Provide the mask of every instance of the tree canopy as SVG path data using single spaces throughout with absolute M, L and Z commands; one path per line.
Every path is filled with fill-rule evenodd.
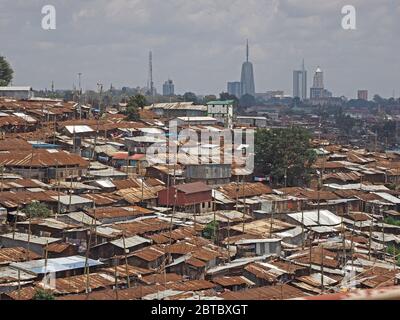
M 43 203 L 37 202 L 33 202 L 28 205 L 28 207 L 27 205 L 23 211 L 27 216 L 29 218 L 47 218 L 51 216 L 51 212 Z
M 307 184 L 310 178 L 311 168 L 316 159 L 316 154 L 310 144 L 311 135 L 308 130 L 300 127 L 294 127 L 282 129 L 260 129 L 256 132 L 255 139 L 255 167 L 259 171 L 255 173 L 261 175 L 270 176 L 274 185 L 296 185 Z
M 197 104 L 198 100 L 198 99 L 195 93 L 191 92 L 186 92 L 183 96 L 185 102 L 194 102 L 192 103 Z
M 0 86 L 8 86 L 12 80 L 13 78 L 13 70 L 10 65 L 4 57 L 0 56 Z
M 126 111 L 127 120 L 132 121 L 137 121 L 141 118 L 140 117 L 139 111 L 145 107 L 147 103 L 146 99 L 143 95 L 139 94 L 136 95 L 131 97 L 130 97 L 127 104 Z

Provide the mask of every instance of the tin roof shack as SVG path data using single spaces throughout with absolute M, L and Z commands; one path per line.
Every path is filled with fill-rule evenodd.
M 8 293 L 13 291 L 17 289 L 33 283 L 37 277 L 37 276 L 26 272 L 22 272 L 8 266 L 0 267 L 0 300 L 4 299 L 4 293 Z
M 287 284 L 282 285 L 274 286 L 269 286 L 244 290 L 236 292 L 227 292 L 221 295 L 224 299 L 229 301 L 240 300 L 248 301 L 255 300 L 282 300 L 299 298 L 304 297 L 309 295 L 301 290 Z
M 186 117 L 190 117 L 205 116 L 207 112 L 207 106 L 201 105 L 194 105 L 193 102 L 174 102 L 170 103 L 157 103 L 145 108 L 152 111 L 159 116 L 167 118 Z
M 151 147 L 156 144 L 157 144 L 161 145 L 166 143 L 166 141 L 164 137 L 158 134 L 157 136 L 147 135 L 145 136 L 127 137 L 124 140 L 125 145 L 130 155 L 139 154 L 143 155 L 147 154 L 147 149 Z
M 186 184 L 173 186 L 167 189 L 163 190 L 158 193 L 158 201 L 160 205 L 165 206 L 176 206 L 177 210 L 187 212 L 197 213 L 208 212 L 212 210 L 212 189 L 204 183 L 200 182 Z
M 63 195 L 59 197 L 58 196 L 54 196 L 52 197 L 53 199 L 58 201 L 59 199 L 60 207 L 60 212 L 62 213 L 73 212 L 84 210 L 85 211 L 91 209 L 93 206 L 93 201 L 83 197 L 75 195 Z
M 202 125 L 206 126 L 211 125 L 215 125 L 218 123 L 218 119 L 216 119 L 212 117 L 206 117 L 208 116 L 204 117 L 177 117 L 174 121 L 180 126 L 184 127 L 189 126 Z
M 247 289 L 255 286 L 255 284 L 244 276 L 227 276 L 225 277 L 220 277 L 214 278 L 212 282 L 216 283 L 218 285 L 217 290 L 220 291 L 227 290 L 234 291 L 234 292 Z
M 89 216 L 94 218 L 104 224 L 111 224 L 117 222 L 129 221 L 134 219 L 152 215 L 154 214 L 154 211 L 144 208 L 137 206 L 130 206 L 126 207 L 112 207 L 96 208 L 96 210 L 92 209 L 87 212 Z
M 59 243 L 63 240 L 61 238 L 39 237 L 34 235 L 30 235 L 22 233 L 16 233 L 12 233 L 0 235 L 0 245 L 4 247 L 9 248 L 21 247 L 34 252 L 34 253 L 43 257 L 45 253 L 45 249 L 47 245 L 54 243 Z
M 1 86 L 0 89 L 0 96 L 4 97 L 8 97 L 18 99 L 29 99 L 34 97 L 34 92 L 32 88 L 28 86 L 24 87 L 8 86 Z
M 261 128 L 265 128 L 267 127 L 267 123 L 268 121 L 266 117 L 248 116 L 237 116 L 236 119 L 236 124 L 243 126 L 243 125 L 252 127 Z
M 54 244 L 50 244 L 47 248 L 47 252 L 48 258 L 61 258 L 61 257 L 77 255 L 79 250 L 79 246 L 68 243 L 52 243 Z
M 251 212 L 262 209 L 262 203 L 263 201 L 258 198 L 261 196 L 267 195 L 272 193 L 272 189 L 268 186 L 262 183 L 243 183 L 233 182 L 219 187 L 214 194 L 214 196 L 219 203 L 219 207 L 226 209 L 236 209 L 236 211 L 239 207 L 245 207 L 247 212 Z
M 255 262 L 248 265 L 244 268 L 243 275 L 250 280 L 258 285 L 256 286 L 274 285 L 278 283 L 285 283 L 292 279 L 296 276 L 300 276 L 310 273 L 306 267 L 300 266 L 295 265 L 295 264 L 277 260 L 278 261 L 264 262 Z
M 307 211 L 295 213 L 287 214 L 285 218 L 282 218 L 287 222 L 302 226 L 307 230 L 312 231 L 321 235 L 326 235 L 324 236 L 333 235 L 338 235 L 340 232 L 340 226 L 342 222 L 340 217 L 331 212 L 327 210 L 314 210 L 312 211 Z
M 45 219 L 36 218 L 29 221 L 17 222 L 17 229 L 24 233 L 28 233 L 29 229 L 33 235 L 42 236 L 46 236 L 56 238 L 63 238 L 65 231 L 74 228 L 78 225 L 68 224 L 61 221 L 51 218 Z
M 251 239 L 266 238 L 272 238 L 273 234 L 284 231 L 289 230 L 294 228 L 295 226 L 286 222 L 274 219 L 263 219 L 245 223 L 243 223 L 232 226 L 230 228 L 226 227 L 224 229 L 224 235 L 225 241 L 232 242 L 228 239 L 236 236 L 247 235 L 251 235 Z
M 51 179 L 59 179 L 63 180 L 67 177 L 76 176 L 83 176 L 87 174 L 88 162 L 78 155 L 58 150 L 34 149 L 31 151 L 20 151 L 0 153 L 0 164 L 12 172 L 20 175 L 25 178 L 31 178 L 38 179 L 42 181 L 48 181 Z
M 13 247 L 11 248 L 1 248 L 0 251 L 0 266 L 6 266 L 14 262 L 22 262 L 28 260 L 28 256 L 30 260 L 32 260 L 40 259 L 42 257 L 41 256 L 37 254 L 22 247 Z
M 257 261 L 265 261 L 273 256 L 264 255 L 266 256 L 262 256 L 243 258 L 235 259 L 230 262 L 218 265 L 206 271 L 206 279 L 213 279 L 218 277 L 227 276 L 239 276 L 243 275 L 243 271 L 246 266 Z
M 166 258 L 165 252 L 160 247 L 156 246 L 152 246 L 150 247 L 146 247 L 130 254 L 127 258 L 129 264 L 143 268 L 150 269 L 156 269 L 160 267 L 163 263 Z
M 168 181 L 175 181 L 177 185 L 183 183 L 185 179 L 184 175 L 184 171 L 181 165 L 177 164 L 173 165 L 165 164 L 162 165 L 160 164 L 158 165 L 151 165 L 153 166 L 147 168 L 146 171 L 146 176 L 149 177 L 153 178 L 158 179 L 164 183 L 164 184 L 168 184 Z
M 213 268 L 218 265 L 228 260 L 227 254 L 225 253 L 210 247 L 199 247 L 193 251 L 193 248 L 180 246 L 181 247 L 174 246 L 173 251 L 181 249 L 182 254 L 187 249 L 187 254 L 177 258 L 171 263 L 166 267 L 169 272 L 175 272 L 179 274 L 185 275 L 191 279 L 204 279 L 206 273 L 208 269 Z M 167 251 L 171 251 L 171 247 L 165 250 Z
M 205 163 L 203 164 L 189 164 L 185 166 L 185 176 L 187 182 L 197 182 L 201 181 L 206 183 L 209 185 L 219 185 L 229 183 L 232 176 L 232 164 L 226 164 L 222 163 L 218 164 L 213 164 Z
M 280 257 L 281 253 L 281 239 L 242 239 L 235 242 L 234 245 L 236 245 L 237 251 L 237 257 L 245 257 L 258 256 L 262 256 L 266 254 L 275 254 Z
M 92 273 L 87 276 L 86 274 L 80 275 L 76 275 L 63 278 L 55 278 L 54 288 L 51 289 L 52 293 L 57 296 L 72 294 L 77 294 L 84 293 L 89 288 L 90 292 L 94 291 L 98 291 L 103 289 L 112 287 L 115 283 L 115 277 L 101 272 L 97 273 Z M 43 286 L 40 282 L 37 287 Z
M 139 236 L 132 236 L 134 237 L 124 238 L 103 243 L 99 245 L 95 246 L 90 249 L 90 257 L 97 260 L 107 260 L 113 257 L 118 256 L 123 256 L 127 253 L 131 253 L 138 250 L 150 245 L 152 241 Z
M 56 278 L 64 278 L 70 276 L 84 274 L 86 266 L 92 271 L 104 265 L 101 262 L 90 259 L 89 258 L 86 262 L 86 258 L 82 256 L 70 256 L 68 257 L 46 259 L 29 261 L 25 262 L 13 263 L 10 266 L 28 273 L 35 274 L 40 278 L 44 277 L 47 273 L 55 273 Z

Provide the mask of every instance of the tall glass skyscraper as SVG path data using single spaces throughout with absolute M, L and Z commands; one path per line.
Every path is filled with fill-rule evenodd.
M 241 96 L 248 94 L 254 96 L 255 96 L 255 87 L 254 74 L 253 65 L 249 60 L 249 45 L 247 40 L 246 49 L 246 62 L 244 62 L 242 66 L 241 79 Z
M 241 96 L 241 83 L 239 82 L 228 82 L 227 87 L 228 93 L 237 97 L 238 98 L 242 97 Z
M 166 96 L 173 96 L 174 94 L 174 85 L 172 80 L 170 79 L 168 79 L 163 85 L 163 95 Z
M 302 100 L 308 99 L 307 98 L 307 72 L 304 65 L 304 61 L 303 59 L 302 70 L 295 70 L 293 73 L 293 97 L 296 98 L 296 97 L 301 99 Z

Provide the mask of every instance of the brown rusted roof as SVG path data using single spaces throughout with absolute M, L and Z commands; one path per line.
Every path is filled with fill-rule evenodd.
M 96 208 L 95 213 L 93 209 L 91 209 L 87 212 L 89 216 L 94 217 L 99 220 L 104 219 L 111 218 L 132 217 L 136 217 L 148 215 L 151 215 L 154 211 L 149 210 L 138 206 L 130 206 L 126 207 L 110 207 Z
M 340 263 L 337 258 L 337 254 L 329 250 L 323 249 L 320 247 L 314 247 L 311 251 L 311 263 L 314 265 L 322 265 L 322 264 L 326 267 L 335 269 L 339 267 Z M 309 250 L 303 250 L 302 255 L 294 259 L 296 261 L 305 264 L 309 264 L 310 262 L 310 255 Z
M 114 205 L 114 204 L 122 199 L 123 198 L 115 194 L 109 193 L 93 194 L 95 193 L 87 193 L 89 194 L 84 194 L 83 197 L 91 200 L 94 201 L 97 206 L 103 206 L 110 205 L 108 206 Z M 96 213 L 97 215 L 97 211 L 96 209 Z
M 59 195 L 56 191 L 47 190 L 45 191 L 36 192 L 22 191 L 12 191 L 0 192 L 0 204 L 7 208 L 17 208 L 18 206 L 22 206 L 30 203 L 34 201 L 53 203 L 58 202 L 51 197 Z M 65 195 L 61 193 L 60 196 Z
M 18 151 L 7 153 L 0 153 L 0 165 L 3 165 L 7 167 L 43 167 L 57 167 L 69 166 L 88 167 L 88 162 L 78 155 L 70 153 L 66 151 L 49 152 L 49 151 L 41 149 L 34 149 L 31 151 Z
M 129 255 L 131 256 L 135 256 L 143 260 L 150 262 L 155 260 L 165 255 L 165 253 L 160 247 L 154 246 L 149 246 L 151 247 L 146 247 L 137 251 L 136 251 Z
M 38 289 L 32 286 L 27 286 L 29 287 L 24 287 L 19 290 L 16 290 L 8 293 L 4 293 L 5 295 L 9 297 L 13 300 L 32 300 L 35 295 Z
M 170 283 L 175 283 L 181 281 L 183 281 L 183 277 L 180 275 L 173 273 L 160 273 L 162 274 L 156 273 L 158 274 L 153 274 L 145 276 L 141 278 L 141 281 L 148 285 L 157 284 L 162 284 L 162 285 Z
M 175 189 L 186 194 L 190 194 L 202 192 L 207 192 L 212 190 L 212 188 L 202 182 L 197 182 L 193 183 L 188 183 L 180 185 L 174 186 Z
M 250 286 L 255 284 L 250 281 L 250 280 L 243 276 L 227 276 L 223 277 L 219 277 L 212 280 L 215 283 L 223 287 L 228 287 L 240 285 L 243 285 Z
M 103 272 L 114 276 L 115 274 L 115 270 L 118 274 L 118 276 L 123 278 L 128 276 L 127 275 L 136 277 L 139 275 L 147 275 L 152 273 L 152 271 L 151 270 L 135 266 L 122 264 L 124 265 L 121 265 L 117 266 L 116 271 L 115 268 L 116 267 L 112 267 L 101 269 L 98 271 Z
M 87 275 L 86 274 L 82 275 L 79 275 L 66 278 L 56 278 L 56 285 L 55 293 L 59 294 L 63 294 L 80 293 L 85 292 L 87 287 Z M 108 275 L 99 273 L 93 273 L 89 275 L 89 287 L 93 290 L 106 287 L 108 286 L 112 286 L 115 282 L 114 278 Z
M 272 194 L 272 189 L 268 186 L 261 183 L 243 183 L 245 184 L 239 183 L 240 184 L 235 183 L 232 183 L 221 186 L 218 190 L 226 195 L 232 199 L 247 197 L 259 196 L 265 194 Z
M 61 253 L 71 247 L 73 245 L 66 243 L 53 243 L 48 245 L 47 250 L 48 252 L 57 253 Z
M 179 282 L 174 282 L 170 284 L 167 285 L 168 288 L 174 290 L 187 292 L 188 291 L 200 291 L 212 289 L 216 287 L 217 286 L 213 283 L 209 281 L 205 280 L 189 280 L 191 281 Z
M 0 151 L 9 151 L 13 150 L 14 151 L 19 150 L 17 151 L 28 150 L 32 150 L 32 145 L 25 140 L 24 139 L 14 138 L 9 138 L 5 139 L 0 139 Z M 0 117 L 0 121 L 1 119 L 3 117 Z
M 182 240 L 186 238 L 191 237 L 195 234 L 193 228 L 189 227 L 181 227 L 170 231 L 170 230 L 147 236 L 150 239 L 154 241 L 154 243 L 160 244 L 164 244 L 169 243 L 170 239 L 170 238 L 174 241 Z
M 1 248 L 0 251 L 0 265 L 9 264 L 13 262 L 22 262 L 27 261 L 29 255 L 29 260 L 34 260 L 39 259 L 42 257 L 37 254 L 24 248 L 20 247 L 15 247 L 13 248 Z
M 124 231 L 126 236 L 143 235 L 147 233 L 152 233 L 161 231 L 165 231 L 170 229 L 170 223 L 164 221 L 157 218 L 152 218 L 139 221 L 135 221 L 123 223 L 116 223 L 112 225 L 112 228 Z
M 268 271 L 270 270 L 269 268 L 264 266 L 257 263 L 253 263 L 248 265 L 243 269 L 252 274 L 257 278 L 266 280 L 272 283 L 276 282 L 277 280 L 278 275 L 275 273 Z
M 238 291 L 239 292 L 227 292 L 221 295 L 226 300 L 274 300 L 291 299 L 296 298 L 303 297 L 307 295 L 302 291 L 289 285 L 285 284 L 283 285 L 269 286 Z

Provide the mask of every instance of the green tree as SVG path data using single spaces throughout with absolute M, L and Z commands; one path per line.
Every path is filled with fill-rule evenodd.
M 272 181 L 275 185 L 279 184 L 288 185 L 300 185 L 309 183 L 312 170 L 311 167 L 316 159 L 316 154 L 310 145 L 311 135 L 308 130 L 300 127 L 293 127 L 284 129 L 260 129 L 256 132 L 255 139 L 255 168 L 258 168 L 256 174 L 260 175 L 271 176 Z
M 37 202 L 33 202 L 28 205 L 28 207 L 27 205 L 23 211 L 27 216 L 29 218 L 47 218 L 51 216 L 51 212 L 43 203 Z
M 146 99 L 143 95 L 139 94 L 136 95 L 131 97 L 130 97 L 127 104 L 126 111 L 127 120 L 132 121 L 137 121 L 141 118 L 140 117 L 139 111 L 145 107 L 147 103 Z
M 218 233 L 219 224 L 217 221 L 213 221 L 206 225 L 206 226 L 203 230 L 202 234 L 204 238 L 211 240 L 214 240 Z
M 217 97 L 214 95 L 206 95 L 203 100 L 203 103 L 206 104 L 211 101 L 213 101 L 217 100 Z
M 8 86 L 12 80 L 13 78 L 13 70 L 10 65 L 7 61 L 3 56 L 0 56 L 0 86 Z
M 186 92 L 183 96 L 185 102 L 192 102 L 196 104 L 198 101 L 198 99 L 196 95 L 192 92 Z
M 54 295 L 50 291 L 42 289 L 37 289 L 32 299 L 35 300 L 55 300 L 55 299 Z

